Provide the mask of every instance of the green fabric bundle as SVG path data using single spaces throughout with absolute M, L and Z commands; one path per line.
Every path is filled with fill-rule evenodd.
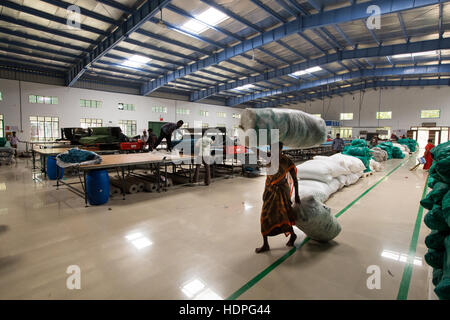
M 432 230 L 441 231 L 445 231 L 450 230 L 450 227 L 445 218 L 443 214 L 443 211 L 441 207 L 437 205 L 434 205 L 432 210 L 428 212 L 425 216 L 424 221 L 425 225 Z
M 101 143 L 113 143 L 120 142 L 119 139 L 113 136 L 109 135 L 91 135 L 93 136 L 84 137 L 79 140 L 80 143 L 84 145 L 89 145 Z
M 434 268 L 433 273 L 433 284 L 436 286 L 435 291 L 440 299 L 450 299 L 450 141 L 432 149 L 431 153 L 435 161 L 429 171 L 429 180 L 428 185 L 432 190 L 421 202 L 422 206 L 430 211 L 425 216 L 424 223 L 433 231 L 425 238 L 425 244 L 429 249 L 425 257 L 425 261 Z
M 404 159 L 405 157 L 405 156 L 402 151 L 399 147 L 393 147 L 392 150 L 392 154 L 393 158 L 398 159 Z
M 450 236 L 447 236 L 444 242 L 445 248 L 442 267 L 441 266 L 442 272 L 442 278 L 436 286 L 435 292 L 440 299 L 445 300 L 450 300 Z
M 356 144 L 362 144 L 363 141 L 365 145 L 366 146 L 346 146 L 342 152 L 342 154 L 356 157 L 362 161 L 366 168 L 365 172 L 369 172 L 371 171 L 370 166 L 370 161 L 372 158 L 372 152 L 368 147 L 364 140 L 358 139 L 356 140 Z
M 434 230 L 425 238 L 425 243 L 428 248 L 433 249 L 438 251 L 442 251 L 445 249 L 444 242 L 445 238 L 449 235 L 449 232 L 442 232 Z
M 351 146 L 356 147 L 367 147 L 367 143 L 366 140 L 360 139 L 356 139 L 352 141 Z
M 387 152 L 388 156 L 388 160 L 393 158 L 392 152 L 393 144 L 390 142 L 383 142 L 379 144 L 375 147 L 378 147 Z
M 106 135 L 110 135 L 110 128 L 108 127 L 95 127 L 90 129 L 92 129 L 92 136 Z
M 407 138 L 405 139 L 399 139 L 397 142 L 400 144 L 408 146 L 411 152 L 415 152 L 417 147 L 417 141 L 412 139 Z

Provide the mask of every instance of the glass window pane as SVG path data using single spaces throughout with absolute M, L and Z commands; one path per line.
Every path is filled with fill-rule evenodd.
M 54 104 L 58 104 L 58 97 L 52 97 L 52 102 L 50 103 Z
M 40 104 L 44 103 L 44 97 L 42 96 L 37 96 L 37 103 L 41 103 Z
M 32 103 L 36 103 L 37 101 L 37 99 L 35 95 L 29 95 L 29 102 Z

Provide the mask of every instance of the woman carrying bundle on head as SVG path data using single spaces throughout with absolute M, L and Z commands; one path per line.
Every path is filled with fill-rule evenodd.
M 292 207 L 290 187 L 287 178 L 287 174 L 291 175 L 294 183 L 295 191 L 295 202 L 300 204 L 300 201 L 296 168 L 294 162 L 287 156 L 281 153 L 283 145 L 280 141 L 279 146 L 279 167 L 277 173 L 267 176 L 263 198 L 263 205 L 261 215 L 261 231 L 263 238 L 263 246 L 254 250 L 258 253 L 264 252 L 270 250 L 267 237 L 281 234 L 290 235 L 290 238 L 286 246 L 293 246 L 297 237 L 293 229 L 296 218 Z

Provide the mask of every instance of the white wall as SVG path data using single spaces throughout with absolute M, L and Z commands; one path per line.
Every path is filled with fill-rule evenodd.
M 287 108 L 300 109 L 309 113 L 318 114 L 320 113 L 325 120 L 340 120 L 340 113 L 354 113 L 354 119 L 351 121 L 341 121 L 343 127 L 362 127 L 361 131 L 366 127 L 390 127 L 394 130 L 409 130 L 411 126 L 417 126 L 424 122 L 436 122 L 438 126 L 450 126 L 450 86 L 442 87 L 428 87 L 420 88 L 418 87 L 375 90 L 367 90 L 364 95 L 361 106 L 361 112 L 359 112 L 360 102 L 360 93 L 356 91 L 353 95 L 347 94 L 342 97 L 337 96 L 332 98 L 325 98 L 324 103 L 320 100 L 296 105 L 287 106 Z M 420 119 L 420 112 L 424 109 L 441 109 L 441 119 Z M 392 111 L 392 120 L 376 120 L 376 114 L 379 111 Z M 353 135 L 356 136 L 359 134 L 359 130 L 354 128 Z
M 19 81 L 13 80 L 0 79 L 0 90 L 3 95 L 3 99 L 0 103 L 0 114 L 4 114 L 5 126 L 20 126 L 20 96 L 22 100 L 22 114 L 23 132 L 18 133 L 19 139 L 30 140 L 30 129 L 29 116 L 50 116 L 59 117 L 60 127 L 80 127 L 80 118 L 90 118 L 103 119 L 103 126 L 117 126 L 119 120 L 137 120 L 137 129 L 139 134 L 148 127 L 148 121 L 160 121 L 160 113 L 152 113 L 152 106 L 167 106 L 167 114 L 161 114 L 164 122 L 174 122 L 181 119 L 186 122 L 192 127 L 195 119 L 208 123 L 210 127 L 219 124 L 224 124 L 230 128 L 239 124 L 239 120 L 232 117 L 233 113 L 241 113 L 242 109 L 198 103 L 125 94 L 85 89 L 35 83 L 21 81 L 21 96 L 19 92 Z M 57 105 L 33 104 L 29 103 L 28 95 L 56 96 L 59 100 Z M 98 109 L 80 107 L 80 99 L 98 100 L 102 102 L 102 107 Z M 134 104 L 137 111 L 119 111 L 116 105 L 120 102 Z M 186 108 L 190 110 L 190 115 L 176 115 L 176 108 Z M 209 117 L 203 117 L 199 115 L 199 110 L 209 110 Z M 227 112 L 227 118 L 220 118 L 216 117 L 216 112 Z

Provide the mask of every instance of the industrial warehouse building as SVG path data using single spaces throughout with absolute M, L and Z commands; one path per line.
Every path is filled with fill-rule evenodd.
M 442 300 L 450 298 L 450 88 L 450 1 L 374 0 L 189 0 L 6 0 L 0 2 L 0 300 L 20 299 L 313 300 Z M 256 147 L 252 146 L 247 129 L 277 131 L 283 145 L 258 137 Z M 268 169 L 277 155 L 281 156 L 276 174 Z M 260 247 L 267 235 L 270 247 Z

